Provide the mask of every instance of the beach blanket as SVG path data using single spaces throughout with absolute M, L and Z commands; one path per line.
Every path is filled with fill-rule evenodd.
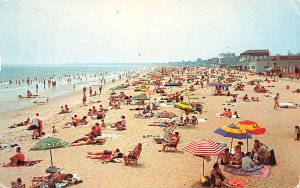
M 285 108 L 294 109 L 298 108 L 298 105 L 292 102 L 287 102 L 285 103 L 279 103 L 279 107 L 281 108 Z
M 4 164 L 0 166 L 0 168 L 5 168 L 20 167 L 29 167 L 39 163 L 43 161 L 44 160 L 26 160 L 24 165 L 14 165 L 7 163 L 9 164 Z
M 257 177 L 264 179 L 267 178 L 270 172 L 270 168 L 272 167 L 268 166 L 264 165 L 266 166 L 262 166 L 264 167 L 260 169 L 252 172 L 248 172 L 239 168 L 237 169 L 238 168 L 228 167 L 224 168 L 224 171 L 230 173 L 240 175 L 246 176 Z
M 236 188 L 243 188 L 245 184 L 245 180 L 241 179 L 229 179 L 228 181 L 229 183 L 237 185 L 237 186 L 234 187 Z M 228 186 L 222 186 L 225 188 Z

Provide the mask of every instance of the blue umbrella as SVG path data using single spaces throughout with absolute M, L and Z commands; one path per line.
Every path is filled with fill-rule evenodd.
M 166 87 L 171 87 L 171 94 L 172 92 L 172 87 L 176 86 L 180 86 L 176 83 L 172 82 L 169 82 L 164 85 Z
M 180 86 L 178 84 L 173 82 L 168 82 L 170 83 L 166 83 L 164 86 L 170 86 L 168 87 L 176 86 Z
M 241 129 L 238 127 L 231 125 L 227 125 L 229 126 L 224 126 L 220 128 L 215 129 L 214 133 L 216 133 L 223 136 L 224 137 L 228 137 L 232 138 L 231 143 L 231 149 L 232 147 L 233 138 L 240 139 L 238 140 L 252 138 L 252 134 L 248 132 L 245 130 Z

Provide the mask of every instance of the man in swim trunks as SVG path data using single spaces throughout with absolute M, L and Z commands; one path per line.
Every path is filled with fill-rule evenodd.
M 25 161 L 25 155 L 21 152 L 21 148 L 19 146 L 18 148 L 17 146 L 16 151 L 17 154 L 11 157 L 10 160 L 10 164 L 23 165 L 24 165 Z
M 274 98 L 274 102 L 275 102 L 274 106 L 274 110 L 278 110 L 277 109 L 279 105 L 279 94 L 278 92 Z

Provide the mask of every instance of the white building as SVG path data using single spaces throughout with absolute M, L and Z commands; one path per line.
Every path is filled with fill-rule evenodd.
M 276 67 L 278 69 L 282 72 L 285 73 L 294 73 L 299 74 L 300 72 L 300 56 L 273 56 L 268 59 L 269 60 L 265 60 L 255 61 L 250 63 L 250 69 L 248 69 L 252 72 L 258 73 L 268 71 L 266 70 L 270 70 Z
M 237 56 L 236 57 L 235 53 L 223 53 L 219 54 L 219 63 L 220 65 L 224 65 L 225 64 L 231 66 L 229 65 L 234 65 L 238 64 L 239 60 Z
M 269 50 L 248 50 L 240 54 L 240 58 L 239 61 L 242 62 L 250 62 L 266 60 L 268 59 L 270 55 Z

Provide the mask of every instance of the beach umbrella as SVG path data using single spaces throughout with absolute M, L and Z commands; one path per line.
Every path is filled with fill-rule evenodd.
M 159 119 L 163 119 L 167 120 L 168 119 L 172 119 L 179 116 L 177 116 L 177 115 L 172 112 L 162 111 L 164 112 L 159 112 L 153 116 Z
M 264 134 L 266 130 L 262 125 L 260 125 L 257 123 L 253 121 L 247 120 L 243 120 L 245 121 L 241 121 L 236 124 L 233 125 L 236 126 L 240 128 L 241 129 L 245 130 L 250 133 L 255 135 Z M 248 150 L 248 137 L 247 139 L 247 152 Z
M 184 102 L 178 102 L 173 106 L 176 108 L 178 108 L 182 110 L 182 112 L 185 111 L 189 112 L 192 111 L 193 111 L 193 110 L 192 106 L 188 103 Z M 182 114 L 181 112 L 181 116 L 182 118 Z
M 172 87 L 179 86 L 177 83 L 171 82 L 166 83 L 164 86 L 167 87 L 171 87 L 171 94 L 172 92 Z
M 241 140 L 241 139 L 245 139 L 252 138 L 252 134 L 246 131 L 247 130 L 240 129 L 240 128 L 233 125 L 227 125 L 229 126 L 224 126 L 220 128 L 215 129 L 214 133 L 218 134 L 224 137 L 230 137 L 231 139 L 231 152 L 232 148 L 233 138 Z
M 143 100 L 150 100 L 146 97 L 148 96 L 142 95 L 136 95 L 138 96 L 134 96 L 133 95 L 132 100 L 142 101 Z M 140 101 L 139 103 L 139 115 L 140 113 Z
M 217 156 L 225 150 L 225 147 L 220 146 L 220 145 L 210 140 L 202 139 L 204 140 L 199 139 L 187 145 L 183 148 L 183 150 L 195 156 L 203 157 L 203 177 L 204 175 L 204 157 L 209 156 Z
M 188 96 L 188 100 L 190 101 L 190 100 L 189 96 L 191 95 L 193 95 L 197 94 L 193 91 L 186 91 L 182 93 L 181 92 L 181 96 Z
M 50 150 L 51 164 L 52 168 L 53 166 L 52 154 L 51 150 L 53 149 L 64 148 L 68 146 L 69 144 L 69 143 L 57 138 L 45 138 L 39 142 L 33 147 L 29 150 L 32 151 L 41 151 Z

